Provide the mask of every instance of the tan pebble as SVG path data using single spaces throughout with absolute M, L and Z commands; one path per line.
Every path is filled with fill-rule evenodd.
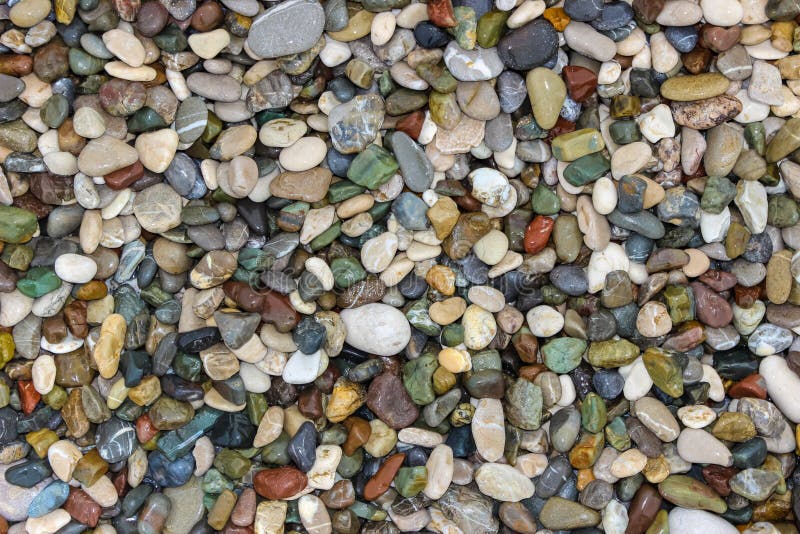
M 683 266 L 682 270 L 686 276 L 692 278 L 700 276 L 708 270 L 710 266 L 710 260 L 706 254 L 697 249 L 685 249 L 684 251 L 689 255 L 689 263 Z

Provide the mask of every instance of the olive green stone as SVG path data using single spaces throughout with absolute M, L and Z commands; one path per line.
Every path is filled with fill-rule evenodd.
M 286 432 L 281 432 L 278 438 L 264 447 L 261 456 L 263 461 L 268 464 L 287 465 L 290 461 L 288 454 L 288 447 L 290 438 Z
M 601 134 L 598 130 L 591 128 L 583 129 L 560 135 L 554 138 L 551 145 L 553 156 L 560 161 L 571 162 L 576 160 L 586 155 L 602 151 L 605 147 Z
M 670 475 L 658 485 L 658 490 L 664 499 L 674 504 L 685 508 L 705 510 L 716 513 L 724 513 L 727 509 L 727 504 L 713 489 L 694 478 L 684 475 Z
M 484 48 L 491 48 L 497 45 L 505 29 L 506 24 L 511 12 L 494 9 L 487 12 L 479 18 L 477 25 L 477 44 Z
M 587 357 L 589 363 L 596 367 L 607 368 L 614 368 L 623 366 L 633 362 L 639 356 L 640 352 L 639 347 L 625 339 L 620 339 L 597 342 L 592 342 L 589 346 Z
M 493 370 L 502 371 L 502 360 L 497 350 L 491 349 L 482 351 L 471 356 L 473 371 L 487 370 Z
M 646 350 L 643 356 L 643 362 L 654 384 L 660 389 L 672 397 L 680 397 L 684 392 L 683 383 L 682 369 L 673 355 L 662 349 L 651 347 Z
M 458 106 L 455 93 L 443 93 L 436 91 L 432 91 L 429 96 L 429 110 L 432 120 L 438 125 L 448 129 L 454 128 L 458 123 L 461 117 L 461 112 Z
M 747 414 L 739 412 L 722 412 L 711 428 L 712 435 L 721 440 L 729 441 L 738 443 L 747 441 L 755 437 L 757 433 L 754 422 Z
M 506 390 L 505 405 L 505 414 L 509 422 L 513 425 L 524 430 L 535 430 L 540 427 L 543 401 L 541 388 L 528 380 L 523 378 L 519 378 Z
M 34 255 L 33 248 L 26 244 L 10 244 L 4 249 L 0 258 L 6 264 L 13 269 L 21 271 L 26 271 L 29 267 Z M 2 225 L 3 221 L 0 217 L 0 231 L 3 229 Z M 2 212 L 2 207 L 0 207 L 0 212 Z M 10 241 L 5 241 L 9 243 Z
M 352 162 L 348 170 L 347 176 L 352 182 L 370 189 L 376 189 L 388 181 L 398 170 L 399 166 L 393 155 L 383 148 L 375 144 L 371 144 L 362 152 L 357 155 Z
M 263 394 L 258 393 L 248 392 L 246 399 L 246 411 L 249 419 L 253 425 L 258 425 L 269 407 L 266 399 Z
M 154 427 L 160 430 L 172 430 L 180 428 L 186 425 L 194 416 L 195 411 L 189 403 L 173 399 L 164 395 L 158 398 L 152 406 L 149 413 L 151 419 Z
M 328 193 L 328 202 L 332 204 L 338 203 L 361 194 L 365 191 L 365 187 L 354 183 L 348 180 L 341 180 L 329 186 Z
M 40 111 L 40 117 L 45 124 L 51 128 L 57 128 L 62 124 L 69 114 L 70 108 L 70 104 L 66 97 L 57 93 L 50 97 Z
M 416 302 L 409 307 L 406 312 L 406 317 L 411 325 L 415 328 L 430 336 L 438 336 L 442 328 L 438 324 L 431 319 L 428 312 L 429 302 L 423 299 Z
M 358 517 L 371 521 L 383 521 L 387 516 L 386 512 L 382 510 L 378 507 L 370 504 L 359 501 L 357 501 L 347 509 L 351 511 Z
M 56 384 L 50 392 L 42 396 L 43 401 L 49 406 L 55 410 L 61 410 L 67 402 L 68 396 L 67 391 L 62 387 Z M 2 401 L 2 387 L 0 387 L 0 408 L 4 405 Z
M 660 91 L 662 96 L 668 100 L 684 102 L 704 99 L 709 98 L 723 94 L 728 89 L 730 82 L 723 74 L 716 73 L 704 73 L 695 75 L 677 76 L 667 79 L 661 86 Z
M 583 243 L 577 217 L 572 214 L 561 214 L 556 220 L 553 230 L 552 237 L 558 258 L 563 262 L 568 263 L 575 261 L 579 254 Z
M 339 475 L 343 478 L 350 478 L 360 471 L 363 461 L 363 448 L 358 448 L 353 455 L 343 455 L 336 470 Z
M 583 353 L 586 351 L 587 345 L 586 341 L 577 338 L 567 337 L 561 337 L 552 339 L 542 346 L 541 350 L 543 355 L 545 365 L 552 371 L 558 374 L 563 374 L 568 373 L 574 369 L 580 364 Z
M 80 76 L 87 76 L 96 74 L 102 71 L 106 62 L 103 59 L 95 57 L 80 49 L 76 48 L 71 48 L 69 52 L 69 65 L 72 72 Z
M 465 50 L 470 50 L 474 49 L 477 41 L 477 22 L 475 10 L 471 7 L 459 5 L 453 8 L 456 25 L 450 30 L 459 46 Z
M 201 375 L 202 369 L 202 362 L 199 357 L 180 352 L 173 358 L 172 367 L 176 374 L 183 379 L 193 382 L 198 381 Z
M 421 492 L 426 487 L 428 474 L 426 466 L 417 466 L 413 467 L 401 467 L 398 472 L 394 481 L 395 487 L 399 494 L 407 498 L 415 496 Z
M 619 451 L 624 451 L 631 447 L 631 442 L 623 417 L 615 417 L 605 428 L 605 434 L 607 442 L 613 447 Z
M 446 68 L 443 64 L 426 63 L 422 63 L 416 67 L 417 74 L 423 79 L 430 84 L 434 91 L 442 93 L 451 93 L 456 90 L 458 82 Z
M 735 221 L 731 223 L 725 239 L 725 251 L 729 258 L 734 259 L 742 255 L 745 251 L 751 235 L 747 227 Z
M 219 211 L 215 208 L 211 206 L 195 205 L 188 205 L 183 208 L 181 212 L 181 220 L 184 224 L 192 226 L 210 224 L 218 221 L 220 217 Z
M 234 479 L 238 479 L 244 476 L 251 467 L 251 461 L 235 450 L 227 449 L 222 449 L 215 458 L 213 464 L 221 473 L 230 478 Z
M 800 220 L 800 209 L 795 201 L 786 196 L 780 195 L 771 195 L 768 200 L 768 224 L 780 228 L 785 228 L 793 226 Z
M 111 412 L 105 401 L 93 386 L 87 384 L 81 387 L 81 405 L 88 420 L 93 423 L 98 424 L 108 420 L 111 416 Z
M 582 156 L 568 164 L 563 173 L 565 179 L 573 186 L 579 187 L 598 180 L 610 170 L 610 161 L 601 153 L 595 153 Z
M 341 229 L 342 223 L 341 221 L 337 221 L 330 227 L 321 234 L 312 240 L 309 245 L 312 251 L 317 251 L 328 246 L 337 238 L 341 235 Z
M 441 335 L 441 344 L 448 347 L 454 347 L 462 343 L 464 339 L 464 329 L 462 323 L 455 323 L 443 327 Z
M 758 154 L 763 156 L 766 148 L 766 134 L 764 126 L 762 122 L 753 122 L 746 125 L 744 129 L 744 135 L 748 145 L 751 149 L 755 150 Z M 800 45 L 800 40 L 795 43 Z
M 543 215 L 552 215 L 557 213 L 560 211 L 561 203 L 557 194 L 552 190 L 543 184 L 540 183 L 533 191 L 531 198 L 531 207 L 535 213 Z
M 615 119 L 631 118 L 637 116 L 641 111 L 641 101 L 639 97 L 634 95 L 618 95 L 613 98 L 609 109 L 611 117 Z
M 601 519 L 600 514 L 596 511 L 577 502 L 556 496 L 548 498 L 539 514 L 539 521 L 546 528 L 552 530 L 573 530 L 588 527 L 593 527 L 599 523 Z
M 705 189 L 701 198 L 701 207 L 704 211 L 715 214 L 721 213 L 734 199 L 736 195 L 736 187 L 728 178 L 711 176 L 706 181 Z
M 38 298 L 60 287 L 62 282 L 51 268 L 45 267 L 34 267 L 27 272 L 25 277 L 17 281 L 17 289 L 26 296 L 33 298 Z
M 233 490 L 234 486 L 233 482 L 227 479 L 221 472 L 214 468 L 210 468 L 205 474 L 202 481 L 202 486 L 204 493 L 217 495 L 226 489 Z
M 774 163 L 800 148 L 800 118 L 791 118 L 779 129 L 767 146 L 765 156 L 768 163 Z
M 583 400 L 581 404 L 581 420 L 583 428 L 592 433 L 597 433 L 602 431 L 606 424 L 607 412 L 604 400 L 594 392 L 590 392 Z
M 29 153 L 34 151 L 37 146 L 37 135 L 35 131 L 29 127 L 21 119 L 1 124 L 0 125 L 0 144 L 11 151 Z M 5 218 L 5 213 L 0 212 L 0 222 Z M 10 209 L 10 207 L 2 206 L 3 208 Z
M 665 303 L 668 307 L 669 315 L 674 325 L 695 319 L 695 306 L 694 293 L 686 286 L 674 285 L 670 285 L 665 287 L 662 293 L 665 299 Z
M 633 120 L 620 120 L 612 123 L 609 127 L 609 134 L 614 142 L 619 145 L 626 145 L 641 140 L 642 136 L 637 123 Z
M 386 113 L 393 116 L 402 115 L 423 108 L 428 100 L 427 94 L 423 91 L 417 91 L 405 88 L 401 88 L 390 95 L 386 100 L 385 105 Z
M 438 367 L 438 362 L 437 357 L 431 354 L 424 354 L 418 358 L 406 362 L 403 366 L 402 372 L 403 384 L 413 401 L 418 405 L 425 405 L 429 404 L 435 400 L 435 395 L 432 378 L 434 373 Z

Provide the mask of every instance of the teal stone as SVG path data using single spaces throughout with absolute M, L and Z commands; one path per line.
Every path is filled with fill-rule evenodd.
M 640 141 L 642 137 L 638 126 L 635 120 L 619 120 L 612 123 L 609 127 L 609 135 L 614 142 L 619 145 L 624 145 L 639 141 Z
M 800 209 L 795 201 L 787 196 L 779 195 L 771 195 L 768 200 L 768 216 L 767 223 L 778 228 L 785 228 L 793 226 L 800 220 Z
M 164 433 L 158 438 L 157 445 L 158 448 L 171 462 L 191 452 L 197 440 L 205 434 L 222 414 L 222 412 L 206 406 L 204 406 L 195 412 L 195 417 L 184 426 L 178 429 Z M 173 367 L 178 357 L 178 355 L 173 362 Z
M 188 39 L 181 29 L 176 24 L 170 24 L 160 33 L 152 38 L 160 50 L 171 54 L 181 52 L 188 47 Z
M 428 312 L 429 304 L 427 300 L 423 299 L 417 301 L 407 308 L 406 317 L 412 326 L 429 336 L 438 336 L 442 328 L 431 319 Z
M 268 464 L 283 465 L 287 465 L 290 461 L 288 453 L 288 449 L 290 438 L 286 432 L 281 432 L 280 436 L 262 449 L 261 457 L 263 461 Z
M 352 182 L 370 189 L 376 189 L 388 181 L 398 170 L 399 166 L 392 154 L 385 149 L 375 144 L 371 144 L 362 152 L 357 155 L 352 162 L 348 170 L 347 176 Z
M 328 193 L 328 200 L 331 204 L 335 204 L 356 196 L 364 192 L 366 188 L 365 187 L 354 183 L 348 180 L 341 180 L 329 186 Z
M 52 472 L 46 460 L 30 460 L 8 468 L 5 473 L 5 479 L 7 483 L 24 488 L 31 488 L 50 476 Z
M 334 277 L 334 283 L 338 288 L 346 289 L 366 278 L 366 272 L 360 263 L 356 258 L 348 256 L 336 258 L 329 264 Z
M 127 121 L 127 127 L 129 132 L 134 133 L 139 133 L 152 131 L 164 128 L 168 126 L 164 120 L 156 111 L 149 107 L 145 106 L 134 113 Z
M 328 246 L 341 235 L 341 232 L 342 221 L 337 221 L 330 227 L 321 234 L 312 240 L 309 245 L 312 251 L 318 251 Z
M 66 97 L 57 93 L 50 97 L 40 111 L 40 117 L 45 124 L 51 128 L 58 128 L 62 124 L 69 114 L 70 110 L 70 104 Z
M 447 347 L 454 347 L 462 343 L 464 339 L 464 327 L 459 323 L 453 323 L 442 328 L 442 332 L 440 338 L 441 344 Z
M 760 437 L 754 437 L 742 443 L 737 444 L 730 449 L 733 457 L 733 465 L 740 469 L 744 469 L 757 467 L 763 464 L 768 453 L 766 441 Z
M 544 357 L 544 362 L 548 369 L 558 374 L 564 374 L 573 370 L 580 364 L 583 354 L 587 348 L 587 342 L 581 339 L 568 337 L 554 338 L 541 347 L 542 353 Z
M 60 287 L 62 282 L 58 277 L 53 269 L 46 267 L 34 267 L 27 271 L 26 276 L 17 282 L 17 289 L 25 295 L 31 298 L 38 298 Z
M 572 185 L 578 187 L 588 184 L 597 180 L 610 171 L 610 161 L 599 151 L 594 153 L 585 155 L 568 164 L 563 173 L 565 179 Z
M 59 480 L 53 482 L 47 486 L 33 498 L 28 508 L 28 515 L 34 518 L 41 517 L 52 511 L 61 507 L 66 501 L 69 496 L 70 490 L 70 486 L 64 482 Z
M 426 466 L 415 466 L 413 467 L 401 467 L 398 472 L 394 481 L 395 487 L 399 494 L 406 498 L 414 497 L 420 493 L 425 487 L 427 483 L 428 474 Z
M 409 361 L 404 364 L 402 371 L 403 385 L 408 392 L 412 400 L 418 405 L 428 405 L 436 399 L 432 379 L 434 373 L 439 366 L 437 357 L 431 354 L 424 354 L 418 358 Z
M 560 211 L 561 203 L 557 194 L 552 190 L 543 184 L 541 182 L 533 191 L 531 198 L 531 205 L 532 209 L 536 214 L 545 215 L 552 215 L 556 214 Z
M 700 206 L 705 211 L 714 214 L 719 214 L 733 201 L 736 195 L 736 187 L 728 178 L 722 177 L 710 176 L 706 181 L 705 189 L 701 198 Z
M 363 448 L 358 448 L 353 455 L 348 456 L 343 454 L 336 471 L 343 479 L 352 478 L 355 474 L 359 472 L 363 463 Z
M 233 482 L 218 470 L 212 467 L 203 475 L 202 484 L 202 488 L 205 493 L 215 495 L 221 493 L 224 489 L 233 490 L 234 486 Z
M 68 59 L 70 70 L 75 74 L 81 76 L 87 76 L 94 75 L 102 71 L 105 65 L 106 61 L 100 58 L 95 57 L 80 49 L 76 48 L 70 48 Z
M 606 424 L 607 420 L 607 409 L 604 400 L 597 393 L 591 392 L 586 395 L 581 404 L 581 419 L 583 428 L 590 433 L 597 433 L 602 431 Z

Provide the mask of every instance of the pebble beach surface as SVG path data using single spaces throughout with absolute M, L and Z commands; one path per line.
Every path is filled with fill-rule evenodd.
M 800 2 L 794 0 L 304 0 L 0 0 L 0 534 L 399 534 L 797 534 L 800 523 L 800 110 Z

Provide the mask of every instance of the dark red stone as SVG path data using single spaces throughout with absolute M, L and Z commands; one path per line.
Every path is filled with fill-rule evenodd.
M 597 84 L 597 75 L 590 70 L 584 67 L 571 65 L 563 68 L 562 73 L 563 73 L 568 92 L 571 98 L 577 102 L 584 102 L 590 98 L 594 94 Z

